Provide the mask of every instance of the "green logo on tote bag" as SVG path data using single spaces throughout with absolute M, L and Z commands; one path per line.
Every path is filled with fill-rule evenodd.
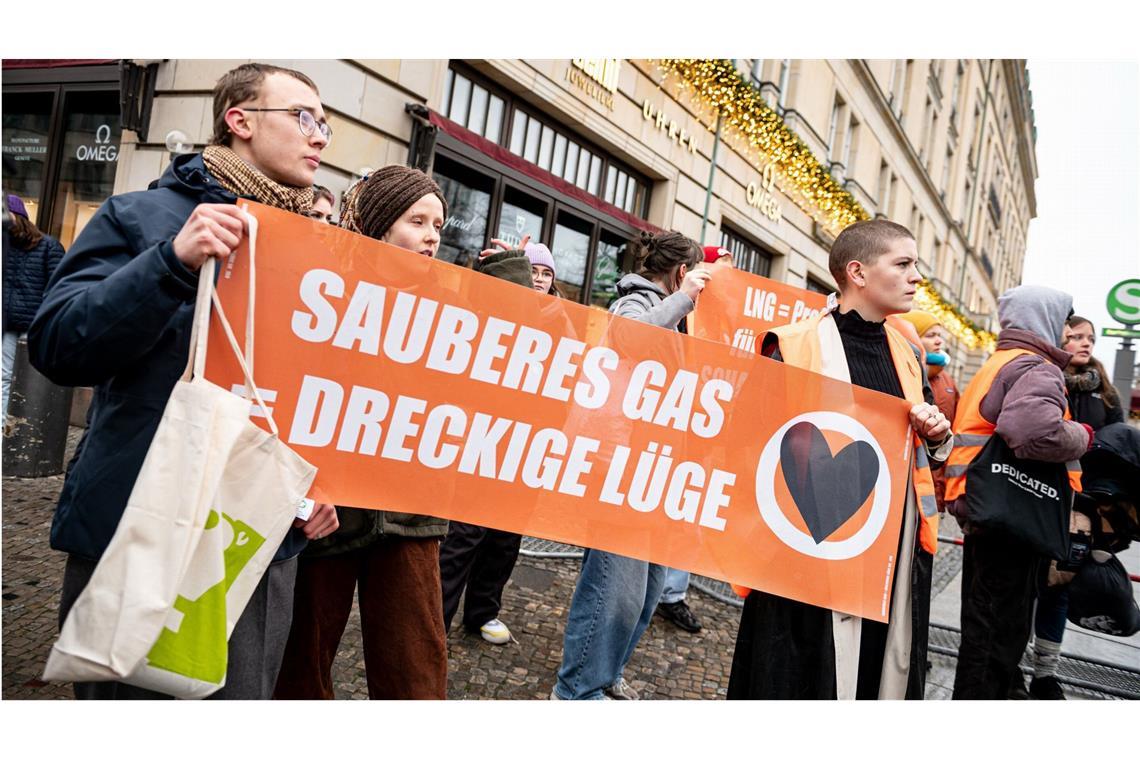
M 150 666 L 209 683 L 220 683 L 225 675 L 227 664 L 227 637 L 226 592 L 266 540 L 245 523 L 222 513 L 220 519 L 217 511 L 211 511 L 207 519 L 205 531 L 223 530 L 228 540 L 220 566 L 214 566 L 211 580 L 218 579 L 193 600 L 179 594 L 173 606 L 182 616 L 176 628 L 164 627 L 148 655 L 148 662 Z M 201 575 L 200 568 L 191 569 L 191 576 Z M 193 576 L 189 581 L 192 585 L 197 578 Z

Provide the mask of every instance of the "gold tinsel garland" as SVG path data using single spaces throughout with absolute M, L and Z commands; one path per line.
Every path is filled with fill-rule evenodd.
M 712 124 L 718 114 L 722 119 L 722 132 L 738 137 L 753 152 L 775 166 L 781 190 L 802 201 L 799 205 L 834 235 L 854 222 L 870 218 L 870 214 L 831 175 L 797 134 L 787 127 L 780 115 L 764 102 L 758 90 L 746 81 L 728 59 L 657 59 L 656 64 L 666 78 L 674 77 L 682 90 L 690 92 Z
M 918 286 L 914 300 L 914 308 L 934 315 L 946 330 L 960 339 L 971 349 L 979 348 L 992 353 L 996 347 L 996 336 L 991 332 L 981 329 L 970 320 L 961 314 L 950 304 L 944 300 L 929 280 L 923 280 Z
M 781 190 L 800 201 L 800 206 L 834 235 L 851 224 L 872 217 L 850 193 L 841 187 L 798 135 L 787 126 L 780 115 L 763 100 L 758 89 L 748 82 L 729 59 L 657 59 L 655 63 L 666 80 L 674 79 L 682 91 L 691 93 L 693 104 L 712 125 L 718 114 L 722 119 L 722 133 L 733 136 L 744 143 L 748 150 L 774 165 Z M 971 349 L 981 348 L 992 353 L 996 344 L 995 334 L 981 329 L 945 300 L 927 279 L 919 285 L 914 306 L 937 317 L 947 331 L 959 338 Z

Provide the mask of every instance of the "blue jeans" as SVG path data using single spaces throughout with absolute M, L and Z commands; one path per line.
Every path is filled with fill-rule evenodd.
M 586 549 L 582 568 L 570 606 L 564 637 L 563 657 L 555 688 L 558 697 L 567 700 L 602 699 L 604 689 L 618 682 L 640 638 L 648 626 L 660 596 L 666 567 L 597 550 Z
M 2 417 L 7 417 L 8 402 L 19 333 L 14 331 L 3 331 L 2 376 Z
M 659 603 L 669 604 L 684 601 L 690 580 L 690 572 L 678 570 L 671 568 L 666 568 L 663 589 Z
M 1062 643 L 1067 620 L 1067 613 L 1069 598 L 1069 589 L 1068 584 L 1051 587 L 1042 585 L 1039 589 L 1035 617 L 1035 636 L 1056 643 Z

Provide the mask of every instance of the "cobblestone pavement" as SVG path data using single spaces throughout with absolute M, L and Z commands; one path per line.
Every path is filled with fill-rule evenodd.
M 3 478 L 2 698 L 7 699 L 70 699 L 71 687 L 39 681 L 49 648 L 57 635 L 57 608 L 64 556 L 48 547 L 51 519 L 63 476 L 34 479 Z M 501 617 L 510 627 L 516 640 L 498 648 L 454 625 L 448 640 L 449 665 L 448 694 L 449 699 L 548 699 L 560 660 L 565 618 L 579 568 L 578 560 L 522 557 L 504 593 Z M 689 634 L 655 617 L 629 664 L 625 677 L 648 699 L 723 699 L 726 693 L 740 609 L 692 589 L 688 602 L 705 626 L 701 634 Z M 333 670 L 338 699 L 367 699 L 358 614 L 354 608 Z M 932 652 L 926 699 L 949 699 L 955 659 Z M 935 597 L 946 589 L 961 568 L 961 552 L 956 546 L 942 545 L 935 563 L 933 589 Z M 73 428 L 69 443 L 69 457 L 80 431 Z M 959 534 L 951 519 L 942 531 L 947 534 Z
M 57 609 L 64 556 L 48 548 L 50 522 L 63 477 L 34 479 L 3 478 L 3 512 L 3 647 L 2 696 L 6 699 L 55 699 L 72 697 L 69 685 L 46 684 L 39 680 L 49 649 L 57 634 Z M 578 561 L 522 557 L 505 591 L 501 618 L 510 626 L 516 641 L 497 648 L 466 632 L 456 621 L 448 640 L 449 660 L 448 696 L 452 699 L 547 699 L 560 661 L 565 617 L 578 572 Z M 689 603 L 706 628 L 698 635 L 689 634 L 656 617 L 628 666 L 626 677 L 648 699 L 724 699 L 740 610 L 691 591 Z M 367 697 L 358 615 L 354 609 L 333 670 L 338 698 L 363 699 Z M 73 429 L 67 456 L 76 444 L 78 430 Z

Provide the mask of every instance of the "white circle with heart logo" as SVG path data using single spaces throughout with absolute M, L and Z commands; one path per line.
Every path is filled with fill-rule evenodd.
M 890 511 L 891 492 L 889 467 L 883 451 L 870 431 L 855 419 L 841 413 L 820 411 L 804 413 L 786 422 L 770 439 L 763 450 L 756 470 L 756 497 L 761 516 L 769 527 L 782 542 L 799 553 L 824 560 L 846 560 L 860 555 L 873 544 L 883 529 Z M 776 470 L 780 460 L 781 446 L 784 436 L 791 427 L 802 422 L 810 422 L 820 430 L 840 433 L 856 441 L 866 441 L 876 453 L 879 465 L 870 514 L 865 523 L 855 534 L 846 539 L 835 541 L 826 540 L 817 544 L 810 534 L 801 530 L 791 522 L 778 505 L 775 493 Z

